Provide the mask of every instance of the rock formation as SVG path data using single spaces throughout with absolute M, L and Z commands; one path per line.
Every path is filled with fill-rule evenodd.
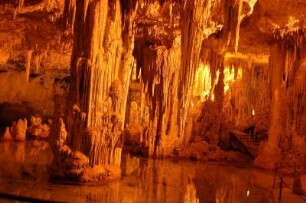
M 127 89 L 130 79 L 131 66 L 132 60 L 130 60 L 133 40 L 131 22 L 134 17 L 133 5 L 123 14 L 120 2 L 118 1 L 104 1 L 90 2 L 84 1 L 76 5 L 76 17 L 74 28 L 75 37 L 71 65 L 71 72 L 70 87 L 66 110 L 65 122 L 67 123 L 67 145 L 73 150 L 80 151 L 88 157 L 90 169 L 86 170 L 89 174 L 93 175 L 89 170 L 99 171 L 99 169 L 108 167 L 120 169 L 122 141 L 122 131 L 125 114 L 125 109 L 127 97 Z M 57 139 L 63 130 L 56 130 L 56 124 L 53 124 L 54 129 L 51 134 L 52 139 Z M 55 112 L 55 122 L 60 122 L 62 121 Z M 61 156 L 60 152 L 55 156 Z M 55 151 L 61 151 L 56 148 Z
M 48 125 L 42 123 L 42 119 L 41 117 L 37 117 L 33 116 L 30 119 L 30 123 L 32 124 L 28 127 L 27 132 L 29 134 L 33 137 L 36 138 L 41 139 L 39 138 L 45 139 L 49 136 L 49 132 L 50 130 Z
M 13 124 L 12 126 L 12 130 L 14 137 L 16 141 L 25 141 L 26 139 L 27 122 L 27 119 L 19 119 L 15 125 Z
M 1 140 L 4 141 L 9 141 L 13 140 L 13 138 L 11 134 L 10 129 L 9 127 L 6 127 L 5 131 Z
M 300 84 L 296 84 L 297 72 L 300 72 L 300 62 L 303 48 L 302 44 L 305 38 L 304 34 L 299 31 L 288 36 L 280 36 L 276 33 L 276 37 L 280 37 L 278 43 L 271 47 L 270 65 L 272 70 L 271 83 L 272 98 L 271 109 L 271 119 L 268 140 L 265 144 L 259 156 L 255 161 L 255 165 L 271 169 L 275 168 L 275 164 L 279 163 L 281 156 L 281 148 L 286 151 L 293 147 L 294 148 L 293 144 L 289 144 L 289 146 L 281 146 L 281 141 L 287 139 L 289 133 L 291 135 L 291 139 L 296 139 L 297 134 L 293 135 L 291 134 L 290 129 L 294 132 L 299 125 L 296 124 L 300 119 L 302 115 L 299 109 L 296 105 L 298 105 L 302 102 L 302 98 L 305 93 L 305 86 L 299 86 L 305 84 L 305 81 L 300 81 Z
M 102 180 L 120 175 L 121 154 L 124 142 L 136 146 L 134 150 L 155 158 L 170 157 L 188 157 L 199 160 L 228 160 L 237 156 L 221 150 L 239 150 L 253 157 L 255 166 L 270 169 L 291 167 L 304 168 L 306 115 L 306 71 L 305 0 L 282 0 L 276 1 L 258 0 L 70 0 L 15 1 L 0 2 L 0 28 L 0 68 L 1 102 L 25 102 L 35 109 L 42 118 L 32 117 L 28 129 L 26 120 L 20 120 L 5 132 L 4 140 L 16 139 L 23 142 L 26 138 L 26 129 L 32 137 L 48 138 L 55 159 L 51 168 L 53 175 L 80 181 Z M 186 200 L 196 200 L 190 183 Z M 49 132 L 48 126 L 41 121 L 52 116 L 53 122 Z M 17 118 L 29 117 L 36 114 L 28 113 Z M 9 115 L 4 110 L 0 115 Z M 14 120 L 0 127 L 6 127 Z

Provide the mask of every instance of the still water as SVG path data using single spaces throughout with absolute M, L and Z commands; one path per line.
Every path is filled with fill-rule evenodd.
M 122 178 L 113 182 L 92 186 L 82 186 L 63 184 L 56 184 L 48 181 L 48 176 L 47 165 L 51 163 L 52 154 L 47 143 L 35 141 L 21 143 L 0 143 L 0 193 L 33 198 L 48 201 L 73 202 L 86 202 L 90 201 L 107 202 L 272 202 L 272 180 L 270 176 L 254 169 L 247 169 L 185 161 L 155 160 L 142 159 L 126 155 L 122 157 Z

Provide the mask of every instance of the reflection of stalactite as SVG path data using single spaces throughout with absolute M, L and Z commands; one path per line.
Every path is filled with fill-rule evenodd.
M 141 161 L 138 171 L 140 182 L 139 187 L 146 193 L 142 193 L 143 201 L 156 202 L 199 202 L 197 188 L 193 180 L 194 180 L 196 173 L 195 168 L 191 167 L 187 167 L 183 165 L 178 165 L 174 163 L 161 161 L 162 160 L 154 160 L 150 159 L 145 161 Z M 173 170 L 169 170 L 170 167 Z
M 190 202 L 197 203 L 199 202 L 199 198 L 198 200 L 197 195 L 196 188 L 191 179 L 189 177 L 188 182 L 188 183 L 186 187 L 186 191 L 184 197 L 184 202 L 188 203 Z
M 21 143 L 16 143 L 15 146 L 15 151 L 14 153 L 15 157 L 14 157 L 17 162 L 23 163 L 25 160 L 25 155 L 26 155 L 25 151 L 26 145 L 25 147 L 26 143 L 24 142 L 19 142 Z
M 225 200 L 227 194 L 227 190 L 229 190 L 225 187 L 220 187 L 222 188 L 218 188 L 216 192 L 216 203 L 223 203 L 227 202 Z

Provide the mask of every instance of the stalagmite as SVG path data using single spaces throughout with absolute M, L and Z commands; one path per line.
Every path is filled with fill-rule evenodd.
M 16 141 L 25 141 L 26 139 L 27 122 L 27 119 L 19 119 L 17 122 L 16 126 L 14 128 L 14 136 Z
M 13 138 L 10 131 L 9 127 L 6 127 L 3 137 L 0 139 L 3 141 L 9 141 L 13 140 Z

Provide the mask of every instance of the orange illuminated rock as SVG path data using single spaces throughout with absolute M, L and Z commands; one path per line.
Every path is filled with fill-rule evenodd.
M 230 150 L 252 153 L 255 166 L 272 170 L 277 165 L 290 172 L 295 162 L 304 167 L 306 116 L 306 5 L 305 0 L 122 0 L 21 0 L 6 0 L 0 2 L 0 129 L 13 121 L 11 129 L 7 128 L 2 140 L 26 141 L 26 133 L 32 138 L 47 138 L 53 153 L 52 172 L 60 177 L 67 177 L 80 181 L 97 181 L 120 174 L 121 155 L 124 143 L 133 145 L 130 151 L 156 158 L 169 157 L 216 161 L 237 160 L 241 158 L 238 153 L 223 151 Z M 188 185 L 186 201 L 196 201 L 192 183 Z M 1 103 L 9 103 L 15 115 L 6 113 Z M 26 120 L 17 120 L 32 115 L 41 115 L 45 117 L 31 117 L 29 128 Z M 50 117 L 54 121 L 50 127 L 41 121 Z
M 6 127 L 4 134 L 1 140 L 4 141 L 9 141 L 13 140 L 13 138 L 11 134 L 10 129 L 9 127 Z
M 14 130 L 15 135 L 14 133 L 14 136 L 16 141 L 25 141 L 26 139 L 27 122 L 27 121 L 26 117 L 25 119 L 20 119 L 18 120 Z
M 30 121 L 31 125 L 28 128 L 27 133 L 35 138 L 40 138 L 45 139 L 49 136 L 49 132 L 50 130 L 48 125 L 44 124 L 42 124 L 42 119 L 39 117 L 32 116 L 30 119 Z

